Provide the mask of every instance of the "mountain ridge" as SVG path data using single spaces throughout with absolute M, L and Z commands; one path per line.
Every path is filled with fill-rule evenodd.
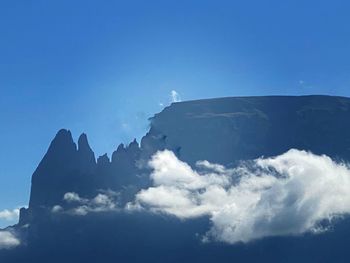
M 204 262 L 214 262 L 215 258 L 209 256 L 207 250 L 214 254 L 221 253 L 232 256 L 227 258 L 221 257 L 222 262 L 227 262 L 230 257 L 242 259 L 249 256 L 252 262 L 258 262 L 264 249 L 272 253 L 277 245 L 282 252 L 267 256 L 272 259 L 283 259 L 283 251 L 288 251 L 288 244 L 293 244 L 295 251 L 303 251 L 308 248 L 317 252 L 316 245 L 326 247 L 330 244 L 321 237 L 288 237 L 279 242 L 280 238 L 267 239 L 244 247 L 237 245 L 233 248 L 214 244 L 202 244 L 197 237 L 210 224 L 207 218 L 198 219 L 184 223 L 173 218 L 146 213 L 136 213 L 136 219 L 130 214 L 123 212 L 115 212 L 116 208 L 109 203 L 111 197 L 121 207 L 134 200 L 136 193 L 153 185 L 150 179 L 151 168 L 146 164 L 155 153 L 166 149 L 174 152 L 177 158 L 194 168 L 198 160 L 205 160 L 230 168 L 235 167 L 239 162 L 256 159 L 262 156 L 275 156 L 294 148 L 327 155 L 335 159 L 350 161 L 350 98 L 319 95 L 305 96 L 275 96 L 231 97 L 180 102 L 172 104 L 150 118 L 150 128 L 139 143 L 135 140 L 126 145 L 120 144 L 109 158 L 106 154 L 96 157 L 85 133 L 80 135 L 77 143 L 73 140 L 71 132 L 66 129 L 59 130 L 33 175 L 29 207 L 20 209 L 19 225 L 13 226 L 25 240 L 23 256 L 30 255 L 38 261 L 41 245 L 49 255 L 55 248 L 55 242 L 45 246 L 47 240 L 55 238 L 67 255 L 78 258 L 85 249 L 100 249 L 98 253 L 103 258 L 106 253 L 110 256 L 116 257 L 125 250 L 126 255 L 123 260 L 132 257 L 132 252 L 128 246 L 141 248 L 142 252 L 136 261 L 152 261 L 158 246 L 162 247 L 161 243 L 168 239 L 166 235 L 175 239 L 181 235 L 180 241 L 170 240 L 176 252 L 193 251 L 193 261 L 200 259 Z M 80 211 L 80 217 L 67 213 L 58 214 L 54 211 L 72 211 L 74 202 L 79 202 L 85 210 Z M 167 250 L 155 262 L 163 262 L 172 254 L 174 262 L 181 259 Z M 118 248 L 111 247 L 106 251 L 99 245 L 114 243 L 118 243 Z M 96 238 L 93 247 L 85 242 L 90 236 Z M 347 221 L 340 226 L 346 233 L 350 232 L 347 227 Z M 147 240 L 153 248 L 149 251 L 143 244 Z M 129 243 L 124 240 L 130 235 L 136 239 Z M 73 232 L 61 233 L 63 228 L 68 228 Z M 65 242 L 72 242 L 72 248 L 65 247 Z M 339 238 L 340 232 L 335 232 L 332 237 Z M 348 239 L 342 236 L 336 244 Z M 57 258 L 67 260 L 66 256 L 59 256 L 55 254 Z M 161 227 L 162 232 L 150 231 Z M 299 258 L 297 253 L 290 262 Z M 106 238 L 101 233 L 112 237 Z M 99 237 L 102 241 L 98 244 Z
M 137 185 L 137 189 L 143 185 L 147 185 L 147 178 L 143 174 L 143 182 L 134 176 L 147 173 L 147 169 L 139 169 L 135 163 L 140 161 L 145 163 L 156 151 L 166 149 L 172 150 L 181 159 L 193 166 L 197 160 L 204 160 L 225 165 L 232 166 L 237 161 L 279 154 L 291 148 L 297 148 L 311 150 L 319 154 L 325 154 L 343 159 L 350 159 L 350 150 L 343 147 L 343 142 L 336 145 L 330 141 L 323 141 L 324 147 L 318 145 L 316 128 L 329 129 L 324 131 L 322 135 L 325 139 L 327 135 L 343 128 L 343 133 L 350 132 L 350 123 L 332 120 L 335 110 L 338 115 L 343 112 L 347 114 L 350 110 L 350 99 L 345 97 L 337 97 L 321 95 L 309 95 L 305 96 L 273 96 L 231 97 L 180 102 L 174 103 L 152 117 L 150 130 L 141 140 L 140 144 L 135 140 L 125 146 L 121 143 L 109 158 L 106 153 L 96 159 L 93 151 L 89 145 L 87 135 L 83 132 L 79 137 L 77 145 L 73 140 L 71 132 L 65 128 L 58 131 L 42 161 L 33 175 L 31 195 L 29 207 L 50 206 L 61 203 L 64 192 L 77 192 L 90 197 L 96 193 L 96 189 L 108 187 L 116 191 L 129 185 Z M 62 177 L 77 182 L 69 187 L 61 191 L 51 200 L 56 188 L 60 186 Z M 315 110 L 317 115 L 323 114 L 323 122 L 326 126 L 315 119 Z M 313 133 L 305 139 L 304 129 Z M 340 126 L 335 128 L 327 127 L 330 122 Z M 41 176 L 43 181 L 37 186 L 36 178 Z M 100 182 L 96 182 L 96 173 L 101 175 Z M 50 181 L 45 181 L 45 174 L 50 174 Z M 49 172 L 52 166 L 56 166 L 55 173 Z M 45 200 L 45 203 L 33 204 L 39 200 Z M 46 188 L 46 197 L 41 190 Z M 70 185 L 67 180 L 62 185 Z M 281 136 L 281 128 L 285 132 Z M 51 180 L 59 177 L 59 181 Z M 295 128 L 302 125 L 301 129 Z M 35 197 L 40 192 L 41 196 Z M 48 160 L 54 162 L 48 164 Z

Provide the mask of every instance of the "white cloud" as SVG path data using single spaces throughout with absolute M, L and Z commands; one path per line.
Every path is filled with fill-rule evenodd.
M 63 211 L 63 207 L 59 205 L 55 205 L 55 207 L 54 205 L 51 211 L 54 213 L 58 213 Z
M 8 249 L 13 248 L 19 245 L 20 245 L 20 241 L 12 232 L 8 231 L 0 231 L 0 249 Z
M 79 206 L 71 210 L 70 211 L 71 214 L 82 216 L 86 215 L 90 212 L 91 212 L 90 208 L 88 206 L 84 205 L 80 206 Z
M 181 98 L 178 92 L 174 90 L 172 90 L 171 93 L 171 102 L 181 102 Z
M 17 207 L 16 209 L 10 210 L 7 209 L 0 211 L 0 219 L 8 221 L 11 221 L 18 220 L 19 214 L 19 210 Z
M 242 165 L 234 169 L 227 169 L 220 165 L 212 164 L 206 161 L 197 163 L 198 171 L 194 170 L 187 164 L 177 159 L 173 153 L 166 150 L 155 154 L 149 163 L 153 171 L 151 175 L 153 186 L 138 193 L 133 204 L 128 204 L 128 208 L 145 208 L 155 212 L 167 213 L 183 219 L 204 216 L 209 216 L 213 226 L 205 235 L 204 239 L 212 239 L 229 243 L 244 242 L 270 236 L 298 235 L 307 232 L 319 233 L 328 229 L 325 225 L 321 226 L 320 221 L 331 223 L 333 218 L 350 213 L 350 169 L 344 164 L 336 163 L 326 156 L 320 156 L 307 152 L 293 149 L 283 154 L 272 158 L 262 158 Z
M 93 200 L 92 198 L 92 203 L 98 206 L 109 207 L 114 207 L 115 205 L 112 199 L 108 196 L 104 194 L 98 194 Z
M 70 202 L 84 203 L 88 202 L 88 200 L 80 197 L 77 193 L 73 192 L 66 192 L 68 193 L 64 194 L 63 200 L 68 201 L 66 202 L 72 203 Z
M 70 205 L 75 204 L 75 206 L 66 210 L 60 205 L 56 205 L 50 210 L 54 213 L 67 213 L 75 215 L 79 215 L 81 216 L 86 215 L 91 212 L 101 212 L 112 211 L 117 209 L 117 201 L 119 194 L 113 191 L 109 190 L 101 190 L 99 194 L 96 195 L 93 199 L 89 199 L 80 197 L 77 193 L 73 192 L 69 192 L 64 195 L 63 200 L 70 204 Z

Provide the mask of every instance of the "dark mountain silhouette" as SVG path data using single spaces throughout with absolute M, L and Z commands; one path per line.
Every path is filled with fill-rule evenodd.
M 117 200 L 121 207 L 133 199 L 136 192 L 150 185 L 149 175 L 150 171 L 146 164 L 150 157 L 159 150 L 170 149 L 182 160 L 193 166 L 197 160 L 206 160 L 232 167 L 242 160 L 248 160 L 264 156 L 274 156 L 293 148 L 309 150 L 317 154 L 325 154 L 339 160 L 350 161 L 350 99 L 342 97 L 320 96 L 270 96 L 268 97 L 243 97 L 212 99 L 174 103 L 152 118 L 150 131 L 142 138 L 140 144 L 135 140 L 128 145 L 120 144 L 110 159 L 106 154 L 96 159 L 84 133 L 79 138 L 77 147 L 69 130 L 61 129 L 51 143 L 48 150 L 32 176 L 32 184 L 29 207 L 21 209 L 19 222 L 14 228 L 20 233 L 23 243 L 20 247 L 10 250 L 0 250 L 0 262 L 234 262 L 347 262 L 346 258 L 350 258 L 350 224 L 348 218 L 337 223 L 334 231 L 321 235 L 313 236 L 308 234 L 296 237 L 268 238 L 248 244 L 228 245 L 220 243 L 201 243 L 197 233 L 204 233 L 211 222 L 206 218 L 183 221 L 167 216 L 161 216 L 144 212 L 106 211 L 79 216 L 52 213 L 52 208 L 57 205 L 65 209 L 71 207 L 63 198 L 66 193 L 74 192 L 86 200 L 90 200 L 103 190 L 118 193 Z

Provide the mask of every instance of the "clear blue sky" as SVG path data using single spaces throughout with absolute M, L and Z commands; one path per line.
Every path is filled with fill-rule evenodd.
M 325 94 L 350 96 L 350 1 L 259 1 L 182 0 L 166 1 L 99 1 L 79 0 L 73 1 L 19 0 L 15 1 L 1 1 L 0 14 L 0 198 L 0 210 L 11 209 L 28 203 L 31 175 L 58 129 L 69 128 L 76 139 L 81 132 L 86 132 L 97 155 L 112 152 L 120 142 L 128 142 L 135 137 L 140 138 L 147 130 L 147 119 L 171 101 L 171 90 L 177 91 L 184 100 L 228 96 L 283 94 L 287 95 L 314 94 Z M 0 219 L 0 226 L 7 223 Z

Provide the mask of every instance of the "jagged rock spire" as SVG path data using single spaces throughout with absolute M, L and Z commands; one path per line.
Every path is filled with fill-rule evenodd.
M 110 162 L 109 158 L 107 154 L 105 154 L 103 155 L 99 157 L 98 156 L 97 162 L 98 166 L 105 166 L 109 164 Z
M 67 157 L 67 153 L 70 156 L 76 152 L 76 145 L 73 140 L 72 135 L 70 131 L 65 129 L 60 129 L 57 133 L 55 137 L 51 143 L 47 152 L 46 155 L 52 155 L 52 154 L 63 157 Z
M 59 130 L 49 147 L 47 152 L 35 171 L 32 177 L 32 183 L 29 207 L 39 207 L 53 204 L 57 200 L 61 198 L 59 189 L 57 189 L 60 184 L 62 184 L 62 178 L 66 177 L 70 171 L 76 170 L 77 162 L 77 150 L 76 145 L 73 140 L 71 131 L 64 129 Z
M 78 158 L 80 163 L 81 171 L 90 173 L 94 170 L 96 166 L 96 162 L 94 153 L 91 148 L 88 142 L 87 135 L 84 133 L 82 133 L 79 138 L 78 141 Z

